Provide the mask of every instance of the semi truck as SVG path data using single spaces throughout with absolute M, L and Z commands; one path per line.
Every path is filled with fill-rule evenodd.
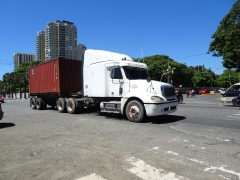
M 87 49 L 84 54 L 84 58 L 80 60 L 57 58 L 29 68 L 29 83 L 30 105 L 31 109 L 46 109 L 47 105 L 57 109 L 61 113 L 67 112 L 71 114 L 79 112 L 84 108 L 98 108 L 101 112 L 112 113 L 118 113 L 124 115 L 129 121 L 136 122 L 141 122 L 146 116 L 156 116 L 165 115 L 177 111 L 178 102 L 176 96 L 174 87 L 170 84 L 153 80 L 148 77 L 146 63 L 134 62 L 132 58 L 127 55 L 108 51 Z

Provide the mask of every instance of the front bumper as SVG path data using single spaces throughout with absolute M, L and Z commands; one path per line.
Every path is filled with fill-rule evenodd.
M 175 112 L 177 110 L 178 102 L 176 101 L 172 102 L 165 103 L 153 104 L 144 104 L 145 109 L 147 117 L 148 116 L 153 116 L 164 115 Z

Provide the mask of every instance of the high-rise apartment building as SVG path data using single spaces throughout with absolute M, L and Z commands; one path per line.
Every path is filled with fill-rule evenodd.
M 36 60 L 45 61 L 45 31 L 38 31 L 36 39 Z
M 13 54 L 14 64 L 14 70 L 16 70 L 19 66 L 21 63 L 26 62 L 35 61 L 35 55 L 33 54 L 15 53 Z
M 45 60 L 49 60 L 54 59 L 59 57 L 67 59 L 77 59 L 77 54 L 78 50 L 77 45 L 77 29 L 75 25 L 73 23 L 66 21 L 62 20 L 64 21 L 59 21 L 51 22 L 47 23 L 47 26 L 45 30 Z
M 82 44 L 78 44 L 77 47 L 77 60 L 82 60 L 83 62 L 84 55 L 86 48 L 86 46 Z

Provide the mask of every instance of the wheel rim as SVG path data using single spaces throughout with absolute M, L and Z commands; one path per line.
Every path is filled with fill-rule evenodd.
M 60 101 L 59 106 L 62 110 L 63 106 L 63 103 L 61 102 Z
M 138 119 L 138 116 L 140 111 L 138 106 L 131 106 L 129 110 L 129 116 L 133 119 Z
M 37 108 L 38 107 L 39 107 L 40 104 L 38 100 L 36 103 Z
M 34 107 L 35 105 L 35 103 L 33 99 L 31 101 L 31 106 Z
M 58 109 L 61 110 L 63 109 L 63 104 L 61 100 L 58 104 Z
M 72 102 L 68 102 L 68 108 L 69 110 L 73 110 L 73 103 Z

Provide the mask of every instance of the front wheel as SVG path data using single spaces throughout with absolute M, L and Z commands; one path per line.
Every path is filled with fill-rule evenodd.
M 233 98 L 232 103 L 234 107 L 238 107 L 239 105 L 239 103 L 237 99 L 234 99 Z
M 127 104 L 126 110 L 125 112 L 127 117 L 129 121 L 134 122 L 140 122 L 144 119 L 144 115 L 145 115 L 143 104 L 136 100 L 133 100 L 131 101 Z

